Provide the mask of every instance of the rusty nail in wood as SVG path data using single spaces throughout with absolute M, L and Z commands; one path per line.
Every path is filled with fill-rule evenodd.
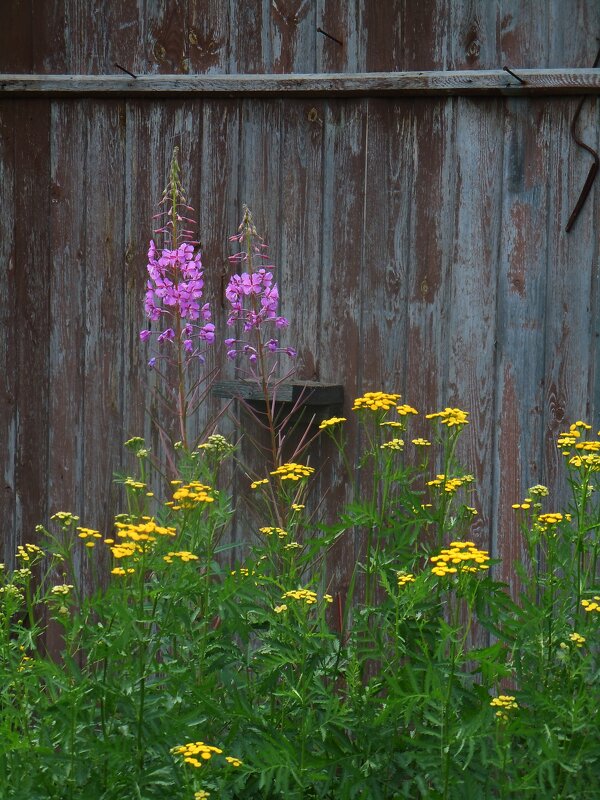
M 334 41 L 341 46 L 343 46 L 343 42 L 338 39 L 325 31 L 320 27 L 317 27 L 317 32 L 318 32 L 330 39 Z
M 513 77 L 522 84 L 526 84 L 526 81 L 516 74 L 516 73 L 506 66 L 503 66 L 503 70 L 505 71 Z
M 132 78 L 137 79 L 137 75 L 133 74 L 133 73 L 116 62 L 114 62 L 114 66 L 119 69 L 131 76 Z

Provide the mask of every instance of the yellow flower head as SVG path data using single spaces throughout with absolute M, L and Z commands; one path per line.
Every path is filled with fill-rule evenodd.
M 50 518 L 54 521 L 58 522 L 61 526 L 66 528 L 78 521 L 79 521 L 79 517 L 75 515 L 70 512 L 58 511 Z
M 290 462 L 280 466 L 275 470 L 270 472 L 271 475 L 279 477 L 281 481 L 287 480 L 298 481 L 309 476 L 315 472 L 314 468 Z
M 280 527 L 266 526 L 260 528 L 259 531 L 265 535 L 269 536 L 276 535 L 281 539 L 286 538 L 289 533 Z
M 468 417 L 468 413 L 458 408 L 454 408 L 446 407 L 443 411 L 432 413 L 426 415 L 426 419 L 439 419 L 440 423 L 450 428 L 453 427 L 462 427 L 469 423 Z
M 381 449 L 388 450 L 396 450 L 401 451 L 404 446 L 404 440 L 397 438 L 395 438 L 386 442 L 380 446 Z
M 198 560 L 198 556 L 188 551 L 172 551 L 162 558 L 166 563 L 173 563 L 173 559 L 178 559 L 184 563 L 192 561 Z
M 585 599 L 581 601 L 581 605 L 587 613 L 600 613 L 600 596 L 594 596 L 591 600 Z
M 429 559 L 433 565 L 432 573 L 440 577 L 459 573 L 476 573 L 481 570 L 488 570 L 490 558 L 487 550 L 478 549 L 472 541 L 462 542 L 455 541 L 450 543 L 449 547 L 442 549 L 438 555 L 433 556 Z
M 178 486 L 174 491 L 172 501 L 165 503 L 175 511 L 184 510 L 192 510 L 204 504 L 215 502 L 215 490 L 197 481 L 191 481 L 190 483 Z
M 413 407 L 409 405 L 403 404 L 397 406 L 396 409 L 400 416 L 417 415 L 418 411 Z
M 395 406 L 396 402 L 402 397 L 398 394 L 385 393 L 380 391 L 378 392 L 367 392 L 362 397 L 355 399 L 352 410 L 358 410 L 367 409 L 373 411 L 386 411 Z
M 518 704 L 514 696 L 506 695 L 499 695 L 498 697 L 491 700 L 490 705 L 497 708 L 496 717 L 501 721 L 505 722 L 509 720 L 509 712 L 518 709 Z
M 338 425 L 347 420 L 343 417 L 333 417 L 322 421 L 319 425 L 319 429 L 322 430 Z
M 288 591 L 281 597 L 284 599 L 289 599 L 289 598 L 300 601 L 307 605 L 313 605 L 317 603 L 317 594 L 311 590 L 302 588 L 302 589 Z

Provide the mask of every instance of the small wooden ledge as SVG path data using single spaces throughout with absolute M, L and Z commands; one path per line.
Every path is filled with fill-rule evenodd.
M 311 407 L 335 405 L 342 405 L 344 398 L 343 385 L 327 384 L 310 381 L 287 381 L 275 386 L 273 390 L 276 403 L 288 403 Z M 215 396 L 230 399 L 240 399 L 250 402 L 264 402 L 264 397 L 261 387 L 254 381 L 235 380 L 231 381 L 220 381 L 213 384 L 212 392 Z

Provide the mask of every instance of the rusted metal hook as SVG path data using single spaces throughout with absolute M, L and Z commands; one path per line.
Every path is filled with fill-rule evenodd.
M 577 134 L 577 123 L 586 97 L 581 97 L 571 124 L 571 133 L 572 137 L 578 146 L 584 149 L 592 155 L 594 162 L 591 166 L 587 177 L 577 202 L 568 220 L 565 230 L 569 234 L 590 192 L 597 174 L 600 169 L 600 156 L 593 148 L 584 142 Z M 600 62 L 600 49 L 599 49 L 592 68 L 596 68 Z

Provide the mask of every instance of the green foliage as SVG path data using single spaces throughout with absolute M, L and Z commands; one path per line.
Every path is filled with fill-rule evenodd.
M 228 568 L 223 538 L 234 512 L 228 492 L 216 490 L 223 461 L 237 457 L 233 446 L 180 451 L 180 479 L 172 484 L 172 496 L 160 503 L 146 488 L 147 456 L 142 446 L 139 478 L 122 478 L 128 494 L 128 513 L 120 516 L 110 537 L 82 527 L 70 513 L 56 514 L 39 544 L 19 547 L 16 570 L 2 572 L 0 598 L 0 787 L 6 800 L 97 800 L 214 797 L 332 799 L 593 797 L 600 773 L 598 628 L 600 617 L 596 571 L 600 512 L 594 493 L 598 471 L 594 461 L 576 461 L 595 447 L 574 449 L 589 440 L 583 422 L 571 427 L 572 445 L 562 444 L 573 497 L 571 508 L 561 514 L 544 512 L 545 489 L 535 486 L 515 509 L 522 522 L 524 561 L 514 566 L 523 588 L 517 599 L 492 576 L 495 562 L 469 539 L 473 482 L 454 459 L 456 440 L 468 420 L 463 412 L 432 418 L 434 446 L 384 446 L 411 428 L 407 417 L 392 404 L 374 407 L 355 405 L 366 447 L 361 459 L 361 489 L 332 526 L 316 522 L 298 502 L 310 493 L 310 469 L 290 480 L 272 472 L 253 490 L 265 525 L 255 525 L 240 562 Z M 360 539 L 366 543 L 345 597 L 328 593 L 327 554 L 332 545 Z M 87 563 L 88 573 L 110 561 L 112 573 L 91 597 L 82 593 L 75 564 Z M 432 476 L 430 450 L 435 450 L 445 472 Z M 337 422 L 322 427 L 343 450 Z

